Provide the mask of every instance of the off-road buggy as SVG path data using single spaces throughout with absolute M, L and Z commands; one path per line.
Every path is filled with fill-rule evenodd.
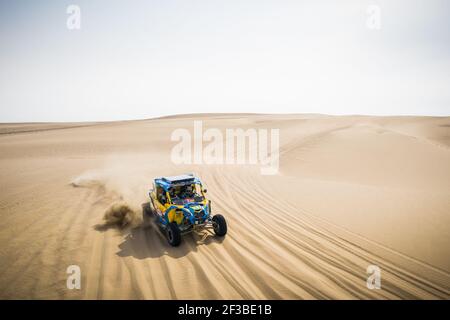
M 156 223 L 165 233 L 169 244 L 176 247 L 180 244 L 182 235 L 193 231 L 200 228 L 212 228 L 217 236 L 223 237 L 227 232 L 227 224 L 225 219 L 221 214 L 211 215 L 211 201 L 207 199 L 205 195 L 207 191 L 203 186 L 199 178 L 191 174 L 178 175 L 180 176 L 161 177 L 154 179 L 153 186 L 149 193 L 151 207 L 145 213 L 153 215 Z

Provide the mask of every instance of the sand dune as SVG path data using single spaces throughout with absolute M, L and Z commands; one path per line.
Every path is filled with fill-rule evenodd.
M 150 120 L 94 124 L 66 124 L 0 125 L 0 142 L 0 244 L 0 298 L 65 299 L 241 299 L 450 299 L 450 118 L 416 117 L 386 117 L 302 115 L 222 115 L 176 116 Z M 203 119 L 205 127 L 226 128 L 280 128 L 280 173 L 264 177 L 256 166 L 207 165 L 199 166 L 174 165 L 170 159 L 170 133 L 177 128 L 191 129 L 194 119 Z M 147 201 L 147 192 L 153 177 L 194 171 L 206 184 L 215 211 L 227 217 L 229 232 L 223 240 L 204 232 L 184 236 L 181 247 L 171 248 L 161 233 L 142 215 L 141 204 Z M 366 267 L 377 264 L 382 270 L 382 289 L 370 291 L 366 286 Z M 82 290 L 68 290 L 66 268 L 74 264 L 81 266 Z M 118 202 L 126 206 L 118 228 L 114 219 L 104 220 L 105 213 Z

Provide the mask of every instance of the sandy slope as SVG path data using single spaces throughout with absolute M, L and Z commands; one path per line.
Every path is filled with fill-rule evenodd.
M 268 116 L 261 115 L 193 115 L 140 121 L 94 124 L 88 126 L 35 124 L 30 127 L 0 125 L 0 298 L 126 299 L 131 298 L 159 299 L 168 298 L 340 298 L 450 298 L 450 118 L 406 117 L 333 117 L 310 115 Z M 174 128 L 192 128 L 193 119 L 203 119 L 206 127 L 229 128 L 281 128 L 281 172 L 275 176 L 262 176 L 255 166 L 176 166 L 170 162 L 170 134 Z M 230 231 L 224 240 L 201 234 L 187 235 L 179 248 L 170 248 L 163 236 L 140 215 L 140 205 L 146 201 L 146 193 L 153 176 L 196 171 L 206 183 L 215 211 L 227 216 Z M 111 203 L 127 202 L 138 214 L 133 227 L 122 231 L 102 226 L 102 218 Z M 66 267 L 72 264 L 80 265 L 82 273 L 82 289 L 73 291 L 66 289 Z M 366 289 L 366 267 L 376 263 L 382 270 L 382 290 Z

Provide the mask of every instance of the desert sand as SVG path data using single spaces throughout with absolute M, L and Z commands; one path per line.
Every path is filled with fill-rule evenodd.
M 177 116 L 147 120 L 81 124 L 0 124 L 0 298 L 5 299 L 386 299 L 450 299 L 450 117 L 373 117 L 365 116 L 206 114 Z M 253 165 L 176 165 L 171 162 L 170 151 L 175 143 L 170 141 L 170 133 L 177 128 L 191 129 L 194 120 L 202 120 L 207 128 L 280 128 L 280 169 L 277 175 L 265 176 Z M 196 172 L 206 184 L 214 212 L 226 216 L 229 232 L 222 240 L 203 231 L 185 236 L 179 248 L 170 247 L 163 235 L 142 216 L 141 204 L 146 202 L 153 177 Z M 126 203 L 135 213 L 129 225 L 122 229 L 104 224 L 104 216 L 112 204 Z M 381 290 L 368 290 L 366 269 L 370 264 L 381 267 Z M 78 265 L 81 269 L 81 290 L 69 290 L 66 286 L 68 265 Z

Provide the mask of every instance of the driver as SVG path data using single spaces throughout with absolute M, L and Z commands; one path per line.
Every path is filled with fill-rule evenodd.
M 181 197 L 184 199 L 188 198 L 192 198 L 194 196 L 192 188 L 192 185 L 188 185 L 183 187 L 181 193 Z

